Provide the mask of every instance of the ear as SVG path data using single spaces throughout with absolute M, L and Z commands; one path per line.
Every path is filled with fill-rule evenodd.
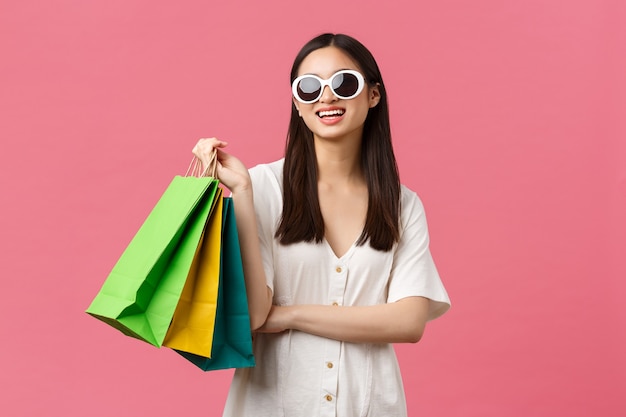
M 292 98 L 292 99 L 294 106 L 296 109 L 300 117 L 302 116 L 299 108 L 298 105 L 299 102 L 293 97 Z
M 379 86 L 381 85 L 377 82 L 374 86 L 370 87 L 368 92 L 369 96 L 369 107 L 371 108 L 375 107 L 379 102 L 381 97 Z

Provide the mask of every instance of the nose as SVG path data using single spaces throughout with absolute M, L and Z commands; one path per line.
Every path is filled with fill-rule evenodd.
M 327 103 L 335 101 L 337 99 L 333 92 L 332 91 L 329 86 L 324 86 L 324 88 L 322 94 L 319 101 L 323 103 Z

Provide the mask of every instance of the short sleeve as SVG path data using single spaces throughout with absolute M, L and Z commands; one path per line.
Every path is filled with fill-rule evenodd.
M 257 165 L 249 170 L 252 182 L 254 203 L 255 211 L 256 215 L 260 248 L 267 286 L 274 292 L 274 237 L 275 233 L 282 209 L 282 190 L 281 192 L 282 164 L 282 160 L 271 164 Z
M 395 250 L 392 270 L 389 283 L 388 302 L 394 302 L 410 296 L 421 296 L 430 299 L 428 320 L 434 319 L 445 313 L 450 307 L 450 301 L 446 290 L 441 280 L 429 249 L 429 237 L 427 223 L 423 204 L 417 195 L 406 187 L 402 187 L 401 208 L 401 223 L 400 239 Z

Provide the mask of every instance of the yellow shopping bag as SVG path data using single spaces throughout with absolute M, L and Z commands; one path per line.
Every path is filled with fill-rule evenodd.
M 221 187 L 215 198 L 207 224 L 195 254 L 193 262 L 170 326 L 164 340 L 163 346 L 177 350 L 207 357 L 211 357 L 214 330 L 217 307 L 220 266 L 223 200 Z

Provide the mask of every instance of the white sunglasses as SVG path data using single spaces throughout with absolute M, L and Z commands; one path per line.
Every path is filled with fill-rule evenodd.
M 316 102 L 321 98 L 325 86 L 328 86 L 336 97 L 340 99 L 351 99 L 359 95 L 363 89 L 365 84 L 364 78 L 358 71 L 352 70 L 340 70 L 325 80 L 315 75 L 307 74 L 298 77 L 293 81 L 292 86 L 293 96 L 300 102 L 304 104 L 308 104 Z

